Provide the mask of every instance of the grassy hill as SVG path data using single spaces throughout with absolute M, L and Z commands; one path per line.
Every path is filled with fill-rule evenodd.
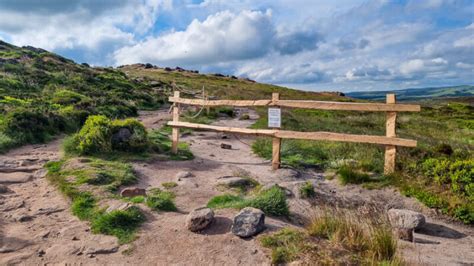
M 157 108 L 167 103 L 167 97 L 175 89 L 180 89 L 185 97 L 191 97 L 204 88 L 211 98 L 232 99 L 269 99 L 272 92 L 279 92 L 282 99 L 302 99 L 352 101 L 353 99 L 330 93 L 305 92 L 217 74 L 203 74 L 181 69 L 159 68 L 149 64 L 138 64 L 112 68 L 90 67 L 86 64 L 79 64 L 47 51 L 31 47 L 17 47 L 0 41 L 0 151 L 28 143 L 43 142 L 58 134 L 76 132 L 90 115 L 101 114 L 111 118 L 136 116 L 138 110 Z M 422 113 L 399 113 L 397 132 L 400 137 L 418 140 L 418 148 L 398 148 L 397 174 L 387 177 L 382 175 L 384 148 L 376 145 L 297 140 L 284 140 L 282 146 L 282 163 L 294 167 L 313 167 L 328 171 L 335 171 L 348 183 L 361 183 L 370 189 L 390 185 L 397 186 L 403 194 L 417 198 L 428 206 L 439 210 L 467 223 L 474 223 L 474 97 L 462 97 L 422 102 Z M 283 129 L 303 131 L 325 131 L 375 135 L 385 135 L 385 113 L 378 113 L 291 109 L 282 109 Z M 252 146 L 257 155 L 267 158 L 271 157 L 271 139 L 260 138 Z M 258 108 L 261 118 L 254 124 L 255 128 L 266 128 L 266 109 Z M 397 91 L 398 97 L 403 99 L 403 92 Z M 465 87 L 453 89 L 453 91 L 463 91 Z M 440 91 L 433 94 L 446 95 Z M 473 87 L 466 87 L 469 92 Z
M 391 91 L 374 91 L 352 92 L 346 93 L 346 95 L 353 98 L 371 100 L 385 100 L 386 94 L 389 93 L 397 93 L 397 100 L 402 101 L 430 100 L 437 98 L 446 98 L 469 97 L 474 97 L 474 86 L 470 85 L 463 85 L 461 86 L 438 87 L 424 88 L 414 88 L 401 90 Z

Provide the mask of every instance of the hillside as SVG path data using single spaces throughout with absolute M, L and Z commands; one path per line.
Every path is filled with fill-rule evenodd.
M 422 88 L 413 88 L 400 90 L 388 91 L 372 91 L 350 92 L 345 94 L 349 97 L 360 99 L 371 100 L 375 100 L 380 101 L 385 99 L 387 93 L 397 93 L 397 100 L 402 101 L 432 100 L 438 98 L 446 98 L 469 97 L 474 97 L 474 86 L 470 85 L 463 85 L 461 86 L 438 87 Z
M 204 86 L 211 96 L 230 97 L 270 97 L 272 91 L 278 91 L 287 97 L 320 99 L 339 98 L 330 94 L 308 93 L 270 85 L 220 76 L 203 75 L 186 71 L 169 71 L 153 68 L 149 69 L 144 65 L 125 66 L 119 69 L 96 67 L 91 67 L 85 63 L 79 64 L 53 53 L 34 47 L 16 47 L 0 40 L 0 151 L 27 143 L 37 143 L 49 140 L 56 134 L 77 131 L 88 116 L 94 114 L 102 114 L 112 118 L 136 116 L 138 110 L 155 109 L 166 103 L 175 83 L 189 90 L 200 90 Z

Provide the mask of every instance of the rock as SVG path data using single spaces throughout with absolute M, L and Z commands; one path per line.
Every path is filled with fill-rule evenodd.
M 194 175 L 191 172 L 187 171 L 181 171 L 177 173 L 175 177 L 177 181 L 181 181 L 181 179 L 192 177 Z
M 86 242 L 85 249 L 85 254 L 89 255 L 114 253 L 118 251 L 119 247 L 119 245 L 116 237 L 101 235 L 94 235 L 91 240 Z
M 277 177 L 284 180 L 291 180 L 299 178 L 300 174 L 301 173 L 296 170 L 287 168 L 282 168 L 275 171 L 276 178 Z
M 2 194 L 12 192 L 7 186 L 3 185 L 0 184 L 0 194 Z
M 232 233 L 240 237 L 244 238 L 253 236 L 259 233 L 265 229 L 265 214 L 261 210 L 254 208 L 250 207 L 246 207 L 239 212 L 234 218 L 232 229 Z
M 74 243 L 63 243 L 54 245 L 49 248 L 44 252 L 49 255 L 47 256 L 49 257 L 64 257 L 67 255 L 78 255 L 83 253 L 84 247 L 84 246 L 78 243 L 72 242 Z
M 62 208 L 57 206 L 55 207 L 51 207 L 39 208 L 35 214 L 36 215 L 49 215 L 53 213 L 64 211 L 64 208 Z
M 116 210 L 121 210 L 123 211 L 128 209 L 133 206 L 132 204 L 125 202 L 114 202 L 106 209 L 106 213 L 109 213 Z
M 17 222 L 25 222 L 33 220 L 36 217 L 34 216 L 22 213 L 17 213 L 19 214 L 14 214 L 12 217 L 13 220 Z
M 229 144 L 221 143 L 221 145 L 220 145 L 222 149 L 232 149 L 232 146 Z
M 120 128 L 117 133 L 113 134 L 113 135 L 111 139 L 112 143 L 125 143 L 129 142 L 132 135 L 132 132 L 127 128 Z
M 5 212 L 6 212 L 18 209 L 24 207 L 24 202 L 22 199 L 16 198 L 14 198 L 10 200 L 3 204 L 0 204 L 0 211 Z
M 196 232 L 202 230 L 206 228 L 213 222 L 214 218 L 214 213 L 211 208 L 204 207 L 196 209 L 189 213 L 186 219 L 186 228 L 192 232 Z
M 391 224 L 395 232 L 398 236 L 401 239 L 409 241 L 413 241 L 413 231 L 418 228 L 425 224 L 425 217 L 420 213 L 414 211 L 403 209 L 390 209 L 388 212 L 388 217 Z
M 228 177 L 221 177 L 219 180 L 218 185 L 223 185 L 229 187 L 233 187 L 248 186 L 252 185 L 249 179 L 244 178 L 240 177 L 234 177 L 230 176 Z
M 24 183 L 30 181 L 32 177 L 32 175 L 27 173 L 21 172 L 14 172 L 10 173 L 2 173 L 0 179 L 0 184 L 5 184 L 20 183 Z
M 39 169 L 41 170 L 37 170 L 33 175 L 34 178 L 44 178 L 47 174 L 48 171 L 45 169 Z
M 130 187 L 132 188 L 126 188 L 121 191 L 120 194 L 123 197 L 129 197 L 142 196 L 146 196 L 146 190 L 142 188 Z

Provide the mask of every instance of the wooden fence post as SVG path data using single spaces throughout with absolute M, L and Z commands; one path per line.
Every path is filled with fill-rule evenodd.
M 275 170 L 279 169 L 280 167 L 280 160 L 281 142 L 281 138 L 275 137 L 273 137 L 272 142 L 272 169 Z M 279 100 L 279 93 L 272 93 L 272 101 L 274 102 Z
M 388 175 L 395 171 L 396 151 L 396 146 L 390 145 L 385 145 L 385 153 L 384 174 Z M 396 122 L 397 112 L 387 112 L 386 123 L 386 137 L 396 137 Z M 386 94 L 386 104 L 396 104 L 396 99 L 395 94 Z
M 177 127 L 173 127 L 172 130 L 172 152 L 173 154 L 177 154 L 178 153 L 179 135 L 179 128 Z M 179 122 L 179 103 L 174 103 L 173 110 L 173 122 Z M 180 96 L 180 92 L 179 91 L 175 91 L 174 93 L 174 97 L 177 98 L 181 97 Z

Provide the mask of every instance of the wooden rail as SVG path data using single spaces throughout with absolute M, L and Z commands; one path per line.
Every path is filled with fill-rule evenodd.
M 396 146 L 416 147 L 418 141 L 396 137 L 396 120 L 397 112 L 414 111 L 420 111 L 420 105 L 400 104 L 396 104 L 395 94 L 387 94 L 387 100 L 385 104 L 375 103 L 360 103 L 286 100 L 279 100 L 279 94 L 274 93 L 271 100 L 214 100 L 200 99 L 185 99 L 179 97 L 179 92 L 175 92 L 173 97 L 168 98 L 170 102 L 174 102 L 173 111 L 173 121 L 167 123 L 173 128 L 172 135 L 172 151 L 176 154 L 178 150 L 179 134 L 179 128 L 189 128 L 250 135 L 271 137 L 273 138 L 272 169 L 278 169 L 280 165 L 280 155 L 281 139 L 293 139 L 322 140 L 363 143 L 385 145 L 385 158 L 384 173 L 389 174 L 395 172 Z M 274 129 L 255 129 L 228 127 L 199 124 L 179 121 L 179 112 L 180 104 L 195 105 L 200 105 L 205 107 L 216 106 L 272 106 L 329 110 L 373 111 L 382 111 L 387 112 L 386 129 L 386 136 L 346 134 L 344 133 L 322 132 L 303 132 Z

